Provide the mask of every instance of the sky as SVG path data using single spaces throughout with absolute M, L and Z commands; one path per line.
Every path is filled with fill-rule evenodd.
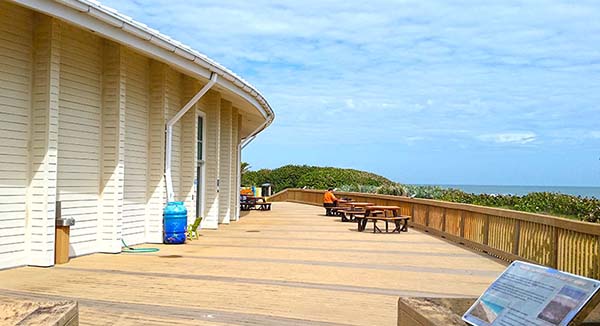
M 276 121 L 243 150 L 243 158 L 253 169 L 278 167 L 288 163 L 353 168 L 379 173 L 397 182 L 426 184 L 549 185 L 600 186 L 600 1 L 427 0 L 393 1 L 312 0 L 294 1 L 104 0 L 105 4 L 174 38 L 205 54 L 234 71 L 259 89 L 276 112 Z

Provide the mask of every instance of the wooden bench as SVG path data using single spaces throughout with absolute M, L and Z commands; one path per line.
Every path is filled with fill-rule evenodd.
M 329 209 L 332 215 L 330 216 L 340 216 L 340 210 L 344 210 L 349 208 L 346 206 L 335 206 L 333 207 L 323 207 L 327 210 L 326 211 Z
M 390 232 L 389 231 L 389 222 L 393 222 L 395 226 L 394 230 L 391 231 L 391 233 L 398 232 L 408 232 L 408 222 L 411 216 L 397 216 L 393 217 L 379 216 L 364 216 L 362 217 L 357 217 L 359 231 L 364 231 L 368 222 L 371 221 L 373 222 L 373 233 L 378 233 L 376 232 L 382 233 L 382 231 L 377 225 L 377 221 L 384 221 L 386 233 Z
M 343 208 L 338 208 L 336 211 L 339 216 L 341 217 L 341 221 L 344 222 L 350 222 L 354 221 L 354 220 L 355 215 L 363 215 L 365 214 L 365 210 L 361 209 L 354 209 L 354 210 L 347 207 L 341 207 Z
M 246 200 L 244 201 L 240 201 L 240 210 L 244 211 L 248 211 L 255 207 L 256 203 L 256 201 L 252 200 Z
M 326 211 L 328 209 L 330 209 L 332 215 L 333 214 L 334 216 L 339 214 L 338 211 L 339 210 L 341 210 L 345 208 L 340 206 L 336 206 L 334 207 L 326 207 Z
M 255 207 L 258 206 L 258 209 L 261 210 L 271 210 L 271 203 L 269 202 L 258 202 L 254 204 Z
M 267 197 L 261 197 L 249 196 L 241 195 L 240 198 L 240 210 L 244 211 L 248 211 L 252 209 L 257 209 L 257 205 L 259 210 L 270 210 L 271 208 L 271 203 L 267 203 L 266 200 Z

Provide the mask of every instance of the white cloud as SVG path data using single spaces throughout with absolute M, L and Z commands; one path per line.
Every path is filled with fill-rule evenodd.
M 479 141 L 509 144 L 539 144 L 535 140 L 543 136 L 545 146 L 565 137 L 559 130 L 596 130 L 600 115 L 600 86 L 597 82 L 600 71 L 600 53 L 596 47 L 600 42 L 600 6 L 596 1 L 584 0 L 568 3 L 549 0 L 516 3 L 502 0 L 475 2 L 435 0 L 375 0 L 368 2 L 340 0 L 323 1 L 217 0 L 152 0 L 136 1 L 107 0 L 103 2 L 205 53 L 255 84 L 270 102 L 278 115 L 268 139 L 289 139 L 301 132 L 331 128 L 322 121 L 335 117 L 346 139 L 360 139 L 360 143 L 373 143 L 408 135 L 447 144 L 458 133 L 465 146 L 477 146 Z M 597 132 L 577 138 L 590 142 L 600 138 Z
M 347 107 L 352 109 L 355 108 L 355 104 L 353 99 L 347 99 L 346 98 L 345 103 Z
M 532 132 L 510 132 L 508 133 L 504 133 L 486 134 L 478 136 L 478 139 L 488 142 L 493 142 L 501 144 L 527 144 L 536 141 L 536 134 Z

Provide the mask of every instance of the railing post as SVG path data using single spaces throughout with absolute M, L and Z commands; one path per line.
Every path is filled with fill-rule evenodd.
M 556 226 L 552 228 L 552 246 L 551 261 L 550 263 L 552 268 L 558 269 L 558 261 L 559 241 L 559 233 L 558 226 L 557 228 Z
M 446 230 L 446 212 L 447 210 L 444 206 L 443 210 L 442 219 L 442 231 L 445 232 Z
M 519 251 L 520 233 L 520 226 L 521 222 L 520 220 L 516 220 L 515 223 L 514 233 L 513 248 L 512 252 L 514 255 L 518 255 Z
M 599 254 L 597 250 L 592 250 L 593 254 L 592 265 L 592 277 L 598 279 L 600 278 L 599 267 L 600 269 Z M 595 240 L 595 245 L 593 245 L 593 247 L 598 248 L 600 248 L 600 237 L 596 236 L 594 242 Z M 558 253 L 556 255 L 558 258 Z
M 489 231 L 490 217 L 489 215 L 485 215 L 484 227 L 483 242 L 484 245 L 488 245 L 489 239 Z
M 461 209 L 460 220 L 460 237 L 463 238 L 465 237 L 465 223 L 466 211 L 462 210 Z
M 432 209 L 436 212 L 441 208 L 441 226 L 438 230 L 438 216 L 435 215 L 435 230 L 448 231 L 460 236 L 466 244 L 473 244 L 495 256 L 509 260 L 520 256 L 522 247 L 539 246 L 541 250 L 532 250 L 534 255 L 542 254 L 542 257 L 529 257 L 524 259 L 532 259 L 556 268 L 560 268 L 590 277 L 600 278 L 600 225 L 559 219 L 555 217 L 471 205 L 451 203 L 441 203 L 432 200 L 403 198 L 356 193 L 343 193 L 357 201 L 366 201 L 401 206 L 404 213 L 409 214 L 414 218 L 417 212 L 425 214 L 417 220 L 426 232 L 432 227 Z M 285 189 L 272 198 L 279 201 L 287 200 L 302 203 L 321 203 L 322 190 Z M 455 214 L 458 219 L 459 232 L 455 232 L 453 220 Z M 514 233 L 511 241 L 508 232 L 511 227 Z M 576 252 L 565 252 L 565 250 L 576 250 L 582 248 Z M 448 215 L 448 210 L 457 213 Z M 497 221 L 492 229 L 492 220 Z M 534 227 L 530 229 L 530 223 L 535 223 Z M 521 237 L 524 241 L 521 247 Z M 469 232 L 469 239 L 465 238 Z M 529 237 L 530 232 L 535 232 Z M 453 223 L 449 226 L 448 221 Z

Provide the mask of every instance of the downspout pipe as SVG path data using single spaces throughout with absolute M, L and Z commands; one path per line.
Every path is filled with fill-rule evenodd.
M 241 145 L 241 149 L 243 149 L 256 138 L 256 134 L 255 136 L 249 137 L 245 139 L 244 140 L 240 145 Z
M 241 149 L 243 149 L 254 140 L 259 132 L 266 128 L 267 124 L 271 123 L 273 119 L 272 116 L 268 116 L 270 117 L 266 120 L 256 129 L 247 137 L 241 142 Z
M 180 109 L 178 113 L 169 120 L 166 125 L 166 141 L 165 174 L 167 190 L 167 196 L 168 202 L 174 201 L 174 192 L 172 180 L 171 166 L 172 154 L 172 142 L 173 126 L 203 97 L 214 85 L 217 81 L 218 75 L 212 71 L 210 81 L 181 109 Z
M 260 131 L 265 128 L 268 123 L 272 122 L 273 118 L 270 115 L 269 118 L 256 129 L 238 145 L 238 159 L 237 180 L 237 184 L 238 190 L 240 189 L 242 184 L 241 182 L 242 178 L 241 173 L 241 155 L 243 148 L 252 142 Z M 238 208 L 236 217 L 237 217 L 238 221 L 240 216 L 240 211 L 239 209 L 240 205 L 239 200 L 240 202 L 240 196 L 237 196 L 236 204 Z
M 252 133 L 242 140 L 238 147 L 238 172 L 237 170 L 238 188 L 242 187 L 241 186 L 241 156 L 242 150 L 256 138 L 257 134 L 267 127 L 274 120 L 274 116 L 271 112 L 266 118 L 268 118 L 256 129 Z M 240 210 L 239 212 L 239 202 L 240 198 L 237 195 L 237 208 L 238 206 L 237 217 L 239 221 Z

